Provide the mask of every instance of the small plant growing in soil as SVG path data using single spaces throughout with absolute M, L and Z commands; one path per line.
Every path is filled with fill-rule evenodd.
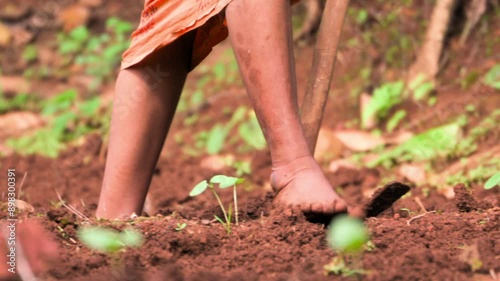
M 233 212 L 232 209 L 232 205 L 230 204 L 227 212 L 218 195 L 215 189 L 215 184 L 218 184 L 219 189 L 224 189 L 233 186 L 233 197 L 235 220 L 237 226 L 238 224 L 238 214 L 237 193 L 236 188 L 238 184 L 242 183 L 245 180 L 241 178 L 227 176 L 223 175 L 215 175 L 208 181 L 204 180 L 197 184 L 192 190 L 189 195 L 193 197 L 202 194 L 207 188 L 211 190 L 219 205 L 222 211 L 224 216 L 224 220 L 214 214 L 215 219 L 221 223 L 229 235 L 231 232 L 231 220 Z
M 488 179 L 484 185 L 484 188 L 487 189 L 491 189 L 496 186 L 500 185 L 500 172 L 496 172 L 495 174 Z
M 333 258 L 332 262 L 324 266 L 327 275 L 332 274 L 346 276 L 365 274 L 365 270 L 358 268 L 353 268 L 353 266 L 357 267 L 359 266 L 360 258 L 359 254 L 362 252 L 364 245 L 369 241 L 369 234 L 363 223 L 358 219 L 345 215 L 341 215 L 334 219 L 330 225 L 327 234 L 327 239 L 329 246 L 337 252 L 337 256 Z M 346 258 L 350 258 L 354 261 L 350 264 Z
M 86 227 L 79 231 L 78 236 L 81 241 L 88 247 L 94 250 L 110 254 L 116 253 L 128 247 L 138 247 L 142 245 L 143 239 L 142 235 L 138 231 L 131 229 L 127 229 L 121 232 L 118 232 L 107 228 L 99 227 Z
M 114 272 L 123 272 L 124 269 L 120 258 L 119 253 L 127 248 L 140 247 L 143 242 L 143 238 L 142 234 L 135 230 L 130 228 L 124 230 L 120 232 L 108 228 L 100 227 L 86 227 L 78 231 L 78 236 L 81 242 L 91 249 L 105 253 L 110 256 L 110 263 Z
M 186 228 L 187 224 L 185 223 L 177 223 L 177 227 L 174 229 L 179 232 Z

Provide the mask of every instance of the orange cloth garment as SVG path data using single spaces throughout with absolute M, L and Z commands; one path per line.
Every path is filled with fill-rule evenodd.
M 211 51 L 213 47 L 225 39 L 228 35 L 228 31 L 225 23 L 225 19 L 221 12 L 232 0 L 146 0 L 144 8 L 138 28 L 132 35 L 132 41 L 130 47 L 123 55 L 121 68 L 124 69 L 134 65 L 140 62 L 149 55 L 162 47 L 171 43 L 181 36 L 193 30 L 198 29 L 195 38 L 191 63 L 191 68 L 193 68 L 201 62 Z

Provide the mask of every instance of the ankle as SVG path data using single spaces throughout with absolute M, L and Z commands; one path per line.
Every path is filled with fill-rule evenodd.
M 294 179 L 296 174 L 302 171 L 307 170 L 315 170 L 319 168 L 319 166 L 313 157 L 309 155 L 306 155 L 292 160 L 287 162 L 275 163 L 273 162 L 272 172 L 270 178 L 272 188 L 277 192 L 286 186 Z
M 294 153 L 287 153 L 273 154 L 271 150 L 271 154 L 272 166 L 273 170 L 282 168 L 296 162 L 300 162 L 301 159 L 314 159 L 307 149 L 306 151 L 302 151 L 297 149 L 292 152 Z

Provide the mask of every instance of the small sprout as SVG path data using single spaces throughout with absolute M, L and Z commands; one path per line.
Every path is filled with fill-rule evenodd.
M 105 228 L 99 227 L 86 227 L 79 231 L 78 234 L 79 239 L 88 247 L 94 250 L 106 253 L 115 253 L 127 247 L 137 247 L 141 246 L 143 242 L 143 238 L 141 234 L 137 231 L 133 229 L 127 229 L 121 232 Z
M 488 179 L 484 185 L 484 188 L 487 189 L 491 189 L 496 186 L 500 184 L 500 172 L 496 172 L 495 174 Z
M 197 184 L 192 190 L 189 194 L 192 197 L 194 197 L 199 195 L 205 191 L 209 186 L 208 182 L 205 180 L 203 180 L 203 181 Z
M 402 208 L 399 210 L 407 212 L 408 214 L 408 216 L 410 216 L 414 213 L 408 208 Z
M 358 253 L 362 252 L 369 239 L 369 233 L 361 220 L 345 215 L 340 215 L 332 221 L 327 232 L 327 239 L 329 246 L 337 252 L 337 256 L 333 259 L 331 263 L 327 264 L 324 268 L 327 274 L 333 273 L 337 275 L 348 276 L 363 274 L 365 274 L 365 270 L 361 269 L 354 269 L 347 263 L 345 258 L 348 254 L 352 254 L 353 259 L 359 263 L 360 261 Z M 367 249 L 373 249 L 375 245 L 369 244 Z
M 233 212 L 232 211 L 232 205 L 229 205 L 228 212 L 226 210 L 221 200 L 214 187 L 217 183 L 220 189 L 224 189 L 233 186 L 233 195 L 235 218 L 236 223 L 238 226 L 238 210 L 237 197 L 236 186 L 245 180 L 241 178 L 231 177 L 223 175 L 215 175 L 209 180 L 211 181 L 204 180 L 197 184 L 192 190 L 189 195 L 193 197 L 202 194 L 207 188 L 211 190 L 219 205 L 222 211 L 224 216 L 224 220 L 216 216 L 215 215 L 215 219 L 219 221 L 224 227 L 229 235 L 231 232 L 231 220 Z
M 177 223 L 177 227 L 174 229 L 177 231 L 181 231 L 186 228 L 187 224 L 186 223 L 182 223 L 181 225 L 181 223 Z
M 355 252 L 360 250 L 363 246 L 369 239 L 369 234 L 366 228 L 363 223 L 359 220 L 355 218 L 344 215 L 333 220 L 330 227 L 328 231 L 328 242 L 331 247 L 336 250 L 342 252 Z

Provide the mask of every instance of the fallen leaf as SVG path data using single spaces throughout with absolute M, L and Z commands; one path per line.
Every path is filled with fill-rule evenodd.
M 210 170 L 215 172 L 218 171 L 222 171 L 226 166 L 227 160 L 225 157 L 218 155 L 209 155 L 201 160 L 200 162 L 200 166 L 204 169 Z
M 399 174 L 405 178 L 409 181 L 415 183 L 421 183 L 425 182 L 426 178 L 426 174 L 423 165 L 413 164 L 402 164 L 399 168 L 398 170 Z
M 385 144 L 385 143 L 382 137 L 373 135 L 373 134 L 367 132 L 354 130 L 346 130 L 342 131 L 336 131 L 334 134 L 345 146 L 354 151 L 368 151 L 377 147 Z
M 1 89 L 3 93 L 17 94 L 29 92 L 30 88 L 28 81 L 23 77 L 19 76 L 0 76 L 0 89 Z
M 22 200 L 17 199 L 16 198 L 15 203 L 17 210 L 21 211 L 22 212 L 27 212 L 29 213 L 34 212 L 35 209 L 34 208 L 32 205 Z
M 0 47 L 7 47 L 10 43 L 12 39 L 12 34 L 9 28 L 5 25 L 1 23 L 0 24 Z
M 88 7 L 95 8 L 101 6 L 103 2 L 102 0 L 81 0 L 78 2 L 83 5 Z
M 447 187 L 438 188 L 438 193 L 442 194 L 444 196 L 448 199 L 454 199 L 455 197 L 455 192 L 452 186 L 445 186 Z
M 59 21 L 63 24 L 63 30 L 68 32 L 75 28 L 79 26 L 86 25 L 90 18 L 90 11 L 88 7 L 77 4 L 69 6 L 61 11 L 58 16 Z
M 26 111 L 21 111 L 19 112 L 11 112 L 1 115 L 0 116 L 0 131 L 4 132 L 8 132 L 9 135 L 15 135 L 23 131 L 37 127 L 38 127 L 44 124 L 43 119 L 38 115 L 32 112 Z
M 18 6 L 17 4 L 10 3 L 0 9 L 0 20 L 13 22 L 14 21 L 19 21 L 25 18 L 29 15 L 31 14 L 32 10 L 29 6 L 26 5 L 23 7 Z
M 319 132 L 315 150 L 314 156 L 316 160 L 321 161 L 328 161 L 340 157 L 343 147 L 343 145 L 337 138 L 332 130 L 325 128 L 321 128 Z
M 407 131 L 401 131 L 395 134 L 391 134 L 390 136 L 384 136 L 384 140 L 386 144 L 397 145 L 405 142 L 412 138 L 415 135 L 411 132 Z
M 350 161 L 346 159 L 338 159 L 333 161 L 329 163 L 328 171 L 329 171 L 333 173 L 337 172 L 340 168 L 355 169 L 357 169 L 356 165 Z

